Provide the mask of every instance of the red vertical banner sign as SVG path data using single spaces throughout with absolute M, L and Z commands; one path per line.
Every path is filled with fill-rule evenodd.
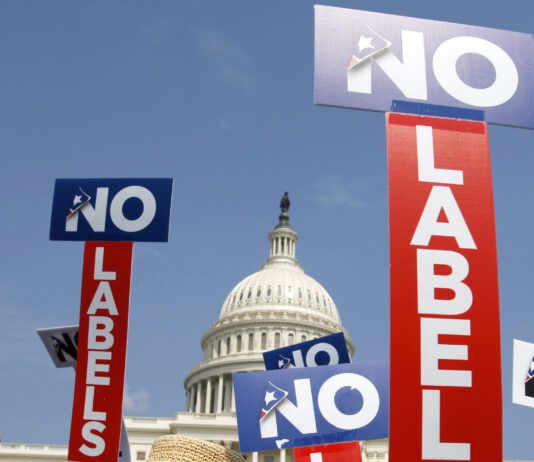
M 78 355 L 68 456 L 69 461 L 82 461 L 116 462 L 118 458 L 122 417 L 122 407 L 126 353 L 133 242 L 86 242 L 84 254 L 78 346 Z
M 466 460 L 480 462 L 502 462 L 502 407 L 497 262 L 492 188 L 487 125 L 481 122 L 391 113 L 386 115 L 387 127 L 390 216 L 391 354 L 390 461 L 397 462 Z
M 359 442 L 350 442 L 346 443 L 340 443 L 302 447 L 296 447 L 293 449 L 294 461 L 297 462 L 362 462 L 361 451 Z

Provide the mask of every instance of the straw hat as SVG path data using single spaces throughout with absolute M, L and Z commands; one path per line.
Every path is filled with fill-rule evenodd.
M 209 442 L 189 437 L 185 437 L 176 435 L 166 435 L 157 439 L 153 445 L 147 462 L 244 462 L 245 460 L 241 455 L 234 451 L 226 449 L 222 446 Z

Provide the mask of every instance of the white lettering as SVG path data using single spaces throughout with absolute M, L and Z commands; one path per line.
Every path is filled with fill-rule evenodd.
M 463 172 L 459 170 L 441 169 L 435 167 L 433 134 L 431 126 L 416 125 L 417 154 L 418 162 L 418 179 L 422 182 L 443 183 L 463 185 Z
M 104 271 L 103 268 L 104 251 L 104 247 L 96 247 L 95 252 L 95 261 L 94 276 L 94 280 L 116 280 L 116 272 L 112 271 Z
M 417 253 L 417 308 L 419 314 L 443 315 L 450 316 L 463 314 L 471 308 L 473 301 L 473 294 L 469 286 L 464 282 L 469 274 L 469 262 L 461 253 L 449 250 L 426 249 L 418 248 Z M 469 319 L 432 318 L 420 317 L 420 386 L 472 387 L 472 370 L 440 369 L 440 360 L 467 361 L 469 353 L 467 344 L 440 344 L 440 335 L 454 335 L 471 336 L 471 324 Z M 433 185 L 410 244 L 414 246 L 429 246 L 432 236 L 453 237 L 461 249 L 477 249 L 476 245 L 450 187 Z M 470 443 L 440 442 L 440 390 L 422 390 L 422 460 L 470 460 Z M 433 131 L 431 126 L 416 125 L 418 176 L 419 182 L 464 185 L 463 170 L 436 168 L 435 163 Z M 452 72 L 456 75 L 456 59 L 462 55 L 463 50 L 452 63 L 454 67 Z M 433 67 L 443 57 L 436 53 Z M 448 221 L 438 221 L 442 212 Z M 452 90 L 443 86 L 447 92 Z
M 428 246 L 432 236 L 443 236 L 454 237 L 459 247 L 466 249 L 477 249 L 476 245 L 467 226 L 460 209 L 449 187 L 441 186 L 433 186 L 424 209 L 412 238 L 411 245 L 418 246 Z M 446 215 L 449 222 L 438 222 L 441 209 Z
M 348 92 L 372 94 L 372 66 L 375 62 L 403 94 L 407 98 L 421 100 L 427 100 L 426 66 L 425 57 L 424 35 L 420 32 L 402 30 L 402 38 L 403 60 L 402 62 L 389 50 L 382 54 L 375 57 L 373 60 L 354 67 L 349 70 L 347 76 Z
M 101 281 L 98 286 L 89 308 L 87 314 L 91 315 L 95 314 L 99 310 L 104 309 L 108 311 L 110 315 L 118 315 L 118 313 L 110 285 L 108 281 Z
M 260 430 L 262 438 L 268 438 L 278 436 L 276 420 L 276 413 L 281 413 L 301 434 L 311 434 L 317 432 L 310 380 L 311 379 L 298 379 L 294 381 L 296 401 L 296 406 L 287 398 L 278 405 L 273 412 L 260 421 Z
M 88 350 L 108 350 L 114 345 L 114 337 L 111 332 L 114 326 L 114 323 L 112 318 L 101 316 L 89 316 L 88 341 Z
M 108 351 L 88 351 L 88 358 L 86 380 L 87 385 L 110 385 L 110 377 L 97 375 L 96 376 L 97 372 L 109 373 L 110 366 L 109 363 L 99 363 L 96 361 L 103 360 L 111 361 L 112 353 Z
M 101 433 L 106 429 L 105 425 L 103 423 L 94 421 L 88 421 L 82 428 L 82 436 L 84 440 L 94 445 L 96 447 L 88 447 L 85 443 L 79 448 L 80 452 L 89 457 L 95 457 L 100 456 L 104 452 L 105 448 L 105 441 L 101 436 L 92 432 L 95 431 Z
M 300 349 L 292 352 L 293 357 L 294 361 L 295 367 L 299 368 L 306 367 L 306 366 L 304 363 L 303 354 L 302 356 L 302 352 Z
M 438 362 L 441 359 L 452 360 L 468 360 L 468 345 L 439 344 L 439 335 L 461 335 L 466 336 L 470 335 L 470 320 L 462 319 L 421 318 L 421 384 L 432 386 L 445 386 L 472 387 L 472 382 L 471 371 L 467 370 L 447 370 L 439 369 Z
M 371 422 L 377 414 L 380 406 L 380 400 L 378 392 L 375 386 L 366 378 L 358 374 L 350 373 L 342 373 L 331 377 L 323 383 L 318 395 L 318 406 L 324 418 L 331 424 L 338 428 L 346 430 L 352 430 L 363 427 Z M 361 394 L 363 398 L 363 404 L 361 409 L 354 414 L 345 414 L 338 409 L 335 402 L 335 395 L 343 387 L 349 387 L 353 390 L 358 390 Z
M 453 315 L 459 315 L 470 309 L 473 301 L 472 291 L 463 281 L 469 273 L 469 264 L 465 257 L 459 253 L 452 251 L 424 249 L 417 249 L 417 281 L 418 303 L 418 312 L 422 314 Z M 454 299 L 436 299 L 435 289 L 448 289 L 454 293 Z M 436 265 L 442 265 L 450 268 L 450 274 L 444 275 L 436 275 L 434 271 Z
M 480 107 L 493 107 L 503 104 L 513 97 L 517 90 L 519 81 L 517 69 L 513 61 L 505 51 L 493 43 L 478 37 L 461 36 L 448 39 L 437 48 L 433 58 L 434 73 L 438 82 L 444 90 L 457 100 L 470 105 Z M 494 68 L 496 76 L 494 81 L 488 88 L 476 88 L 466 84 L 457 73 L 457 63 L 459 58 L 466 54 L 478 54 L 489 60 Z
M 68 232 L 76 232 L 78 229 L 78 218 L 80 214 L 82 214 L 91 228 L 96 232 L 101 232 L 105 231 L 106 221 L 106 213 L 109 188 L 99 187 L 96 192 L 95 203 L 94 209 L 90 202 L 85 204 L 78 212 L 66 219 L 66 223 L 65 230 Z
M 429 460 L 470 460 L 470 443 L 442 443 L 440 440 L 440 390 L 422 390 L 422 459 Z
M 308 367 L 313 367 L 317 366 L 315 359 L 317 354 L 321 352 L 327 353 L 329 357 L 329 361 L 327 365 L 333 365 L 339 363 L 339 355 L 336 349 L 332 345 L 327 343 L 322 342 L 312 346 L 308 351 L 306 355 L 306 363 Z
M 91 420 L 106 421 L 107 412 L 100 412 L 94 411 L 94 386 L 86 386 L 86 393 L 85 398 L 83 420 Z
M 110 215 L 113 222 L 120 230 L 127 232 L 137 232 L 147 227 L 152 221 L 156 213 L 156 201 L 152 193 L 146 188 L 139 186 L 130 186 L 121 190 L 112 200 L 110 208 Z M 129 198 L 138 198 L 143 203 L 143 211 L 139 217 L 133 220 L 127 219 L 123 214 L 123 205 Z

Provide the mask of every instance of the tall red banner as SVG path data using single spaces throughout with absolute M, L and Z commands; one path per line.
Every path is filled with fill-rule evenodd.
M 76 379 L 69 445 L 68 459 L 74 461 L 116 462 L 118 458 L 122 416 L 122 407 L 126 353 L 133 242 L 86 242 L 84 255 Z
M 497 266 L 491 172 L 486 123 L 480 122 L 390 113 L 387 117 L 390 218 L 391 316 L 390 462 L 467 460 L 481 462 L 502 462 L 502 423 L 500 345 Z

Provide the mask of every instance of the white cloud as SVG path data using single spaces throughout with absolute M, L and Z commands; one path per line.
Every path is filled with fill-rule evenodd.
M 238 84 L 244 88 L 248 87 L 252 81 L 250 70 L 251 61 L 248 53 L 241 43 L 237 40 L 227 35 L 218 29 L 205 27 L 195 29 L 194 36 L 197 46 L 210 62 L 210 66 L 220 77 L 229 82 Z
M 123 410 L 127 412 L 141 412 L 146 411 L 149 407 L 149 394 L 146 390 L 142 389 L 135 391 L 131 391 L 129 386 L 125 385 L 123 401 Z
M 370 180 L 364 180 L 348 182 L 344 181 L 337 175 L 329 175 L 316 182 L 315 187 L 315 196 L 318 202 L 323 205 L 328 207 L 343 206 L 355 209 L 366 207 L 370 205 L 368 201 L 363 197 Z

